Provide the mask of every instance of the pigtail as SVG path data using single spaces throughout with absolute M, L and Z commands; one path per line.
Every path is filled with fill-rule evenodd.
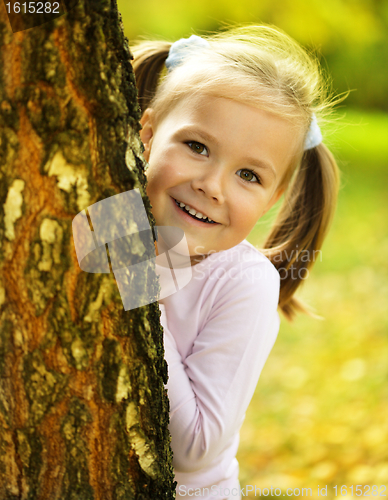
M 263 252 L 271 261 L 278 270 L 281 278 L 279 306 L 286 318 L 291 321 L 297 311 L 303 312 L 316 317 L 306 304 L 293 296 L 301 281 L 306 278 L 317 257 L 321 255 L 320 250 L 334 215 L 340 179 L 339 170 L 332 154 L 323 143 L 316 147 L 305 151 L 292 183 L 288 191 L 273 228 L 264 246 Z
M 132 64 L 135 76 L 138 93 L 138 98 L 141 111 L 144 112 L 148 107 L 155 94 L 160 77 L 165 67 L 164 63 L 168 56 L 171 45 L 171 42 L 157 41 L 144 41 L 130 48 L 135 60 Z

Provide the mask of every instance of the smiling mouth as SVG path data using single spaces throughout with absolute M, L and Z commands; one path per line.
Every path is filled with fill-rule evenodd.
M 214 221 L 208 218 L 208 217 L 197 211 L 188 205 L 186 205 L 182 202 L 177 201 L 179 200 L 174 199 L 175 202 L 179 209 L 180 209 L 185 212 L 189 215 L 196 220 L 209 224 L 216 224 L 218 223 Z M 194 212 L 195 213 L 190 213 L 190 212 Z

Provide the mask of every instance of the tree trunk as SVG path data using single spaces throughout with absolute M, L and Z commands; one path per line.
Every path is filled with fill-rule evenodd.
M 113 272 L 95 274 L 82 271 L 78 262 L 72 234 L 72 221 L 77 214 L 96 202 L 129 190 L 140 189 L 151 227 L 154 223 L 145 189 L 145 180 L 138 129 L 139 111 L 128 46 L 124 37 L 115 0 L 81 0 L 66 14 L 37 27 L 12 33 L 4 4 L 0 4 L 0 499 L 57 500 L 174 499 L 173 475 L 168 427 L 168 401 L 163 384 L 167 378 L 166 364 L 163 358 L 163 340 L 157 303 L 125 311 Z M 154 254 L 152 238 L 145 239 L 137 232 L 137 252 L 146 261 Z M 151 285 L 158 291 L 158 282 L 151 283 L 147 271 L 137 291 L 140 297 Z

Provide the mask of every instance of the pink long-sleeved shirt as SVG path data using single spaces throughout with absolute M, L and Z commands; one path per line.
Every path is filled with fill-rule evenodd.
M 178 498 L 199 498 L 216 500 L 240 498 L 236 455 L 239 441 L 239 432 L 262 369 L 276 339 L 279 327 L 279 316 L 277 312 L 280 280 L 279 273 L 269 260 L 245 240 L 231 249 L 213 254 L 192 267 L 193 275 L 191 281 L 180 291 L 164 299 L 164 304 L 160 304 L 161 320 L 164 331 L 165 358 L 168 364 L 169 379 L 166 385 L 170 402 L 170 430 Z

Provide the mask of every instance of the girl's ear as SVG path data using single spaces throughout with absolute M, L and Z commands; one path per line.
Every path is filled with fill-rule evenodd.
M 144 144 L 145 150 L 143 154 L 146 161 L 148 162 L 151 146 L 152 141 L 154 133 L 154 114 L 153 109 L 147 108 L 144 112 L 140 121 L 142 128 L 139 133 L 141 140 Z

